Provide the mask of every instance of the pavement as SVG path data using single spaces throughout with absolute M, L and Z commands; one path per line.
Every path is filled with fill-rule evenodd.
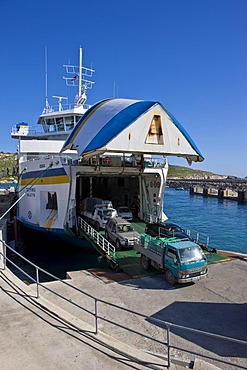
M 21 281 L 7 269 L 3 270 L 0 265 L 0 310 L 1 314 L 0 327 L 0 347 L 1 369 L 5 370 L 18 369 L 120 369 L 162 369 L 167 368 L 166 336 L 160 320 L 237 339 L 241 341 L 247 341 L 247 317 L 246 308 L 247 296 L 246 281 L 247 259 L 234 257 L 230 261 L 210 266 L 208 277 L 194 284 L 171 287 L 165 280 L 163 274 L 136 279 L 129 278 L 126 274 L 103 270 L 87 270 L 68 272 L 67 283 L 76 289 L 72 289 L 67 285 L 55 281 L 42 284 L 39 288 L 40 298 L 36 298 L 36 288 L 34 284 L 28 285 Z M 177 329 L 171 336 L 171 369 L 179 370 L 189 368 L 198 370 L 223 369 L 247 369 L 246 347 L 239 343 L 216 341 L 210 337 Z M 98 298 L 98 333 L 95 332 L 95 317 L 89 314 L 95 310 L 95 300 L 89 296 Z M 136 315 L 132 312 L 140 312 L 143 316 Z M 66 297 L 67 301 L 61 300 L 62 295 Z M 211 357 L 217 358 L 217 362 L 211 360 Z M 56 296 L 48 289 L 55 291 Z M 118 326 L 111 324 L 117 322 Z M 81 294 L 79 290 L 87 294 Z

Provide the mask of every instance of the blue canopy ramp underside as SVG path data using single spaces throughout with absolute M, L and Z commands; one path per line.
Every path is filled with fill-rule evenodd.
M 121 99 L 117 98 L 100 101 L 90 108 L 80 120 L 64 144 L 62 151 L 69 149 L 76 149 L 79 155 L 84 156 L 91 156 L 106 153 L 135 153 L 182 157 L 186 158 L 190 165 L 192 161 L 199 162 L 205 160 L 189 135 L 180 123 L 158 102 L 133 100 L 129 99 Z

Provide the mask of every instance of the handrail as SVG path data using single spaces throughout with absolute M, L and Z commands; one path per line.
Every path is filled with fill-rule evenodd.
M 115 261 L 115 247 L 106 239 L 92 227 L 81 217 L 79 215 L 78 220 L 78 224 L 81 230 L 91 237 L 91 238 L 106 254 L 110 259 L 114 259 Z
M 98 321 L 99 319 L 131 332 L 131 333 L 138 334 L 155 342 L 166 346 L 167 350 L 167 368 L 170 368 L 171 364 L 171 349 L 176 347 L 171 344 L 171 329 L 173 328 L 208 336 L 217 339 L 223 340 L 242 345 L 247 346 L 247 341 L 237 339 L 216 334 L 176 324 L 147 316 L 141 313 L 118 305 L 98 298 L 74 286 L 39 267 L 6 244 L 3 240 L 0 240 L 2 244 L 2 250 L 0 247 L 0 261 L 3 260 L 3 269 L 0 265 L 0 270 L 5 270 L 7 266 L 7 261 L 14 266 L 25 275 L 29 277 L 32 281 L 36 283 L 37 289 L 37 294 L 36 298 L 40 298 L 39 291 L 39 286 L 40 286 L 63 299 L 70 304 L 75 306 L 91 315 L 95 317 L 95 334 L 99 333 Z M 160 340 L 136 330 L 129 328 L 127 324 L 124 326 L 110 319 L 105 315 L 99 315 L 99 302 L 126 312 L 132 315 L 136 315 L 151 322 L 155 322 L 160 323 L 160 327 L 165 329 L 166 331 L 167 342 L 161 342 Z M 81 294 L 86 296 L 94 301 L 94 311 L 91 311 L 81 305 L 76 303 L 40 282 L 40 272 L 44 273 Z M 7 250 L 9 250 L 28 263 L 36 269 L 36 279 L 32 277 L 21 268 L 14 263 L 7 255 Z M 235 368 L 244 368 L 240 365 L 213 357 L 207 356 L 207 358 L 219 362 L 223 362 L 230 365 L 235 366 Z M 190 353 L 197 354 L 202 357 L 206 356 L 202 354 L 184 348 L 180 348 L 181 350 L 185 350 Z M 157 355 L 165 358 L 165 355 L 155 354 Z

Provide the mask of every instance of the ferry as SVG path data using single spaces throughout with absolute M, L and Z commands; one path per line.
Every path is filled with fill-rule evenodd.
M 135 210 L 135 216 L 141 221 L 146 222 L 167 220 L 163 207 L 168 168 L 168 156 L 184 157 L 190 163 L 203 161 L 203 156 L 187 132 L 177 120 L 160 102 L 121 98 L 111 98 L 100 101 L 91 106 L 86 105 L 88 91 L 93 87 L 93 69 L 84 67 L 82 61 L 82 48 L 79 48 L 79 65 L 64 65 L 67 74 L 63 78 L 67 85 L 78 90 L 73 104 L 69 104 L 66 96 L 54 95 L 58 102 L 57 106 L 50 106 L 46 95 L 44 109 L 34 127 L 23 122 L 13 126 L 11 134 L 12 138 L 18 140 L 18 160 L 19 168 L 17 220 L 26 227 L 54 235 L 72 243 L 85 241 L 80 232 L 79 218 L 84 198 L 93 197 L 110 200 L 116 206 L 127 206 Z

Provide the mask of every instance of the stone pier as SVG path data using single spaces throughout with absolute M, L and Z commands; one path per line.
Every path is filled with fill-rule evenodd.
M 238 191 L 238 201 L 241 203 L 247 203 L 247 190 L 240 190 L 242 191 Z
M 223 189 L 219 188 L 219 189 L 215 188 L 205 187 L 191 186 L 189 190 L 190 190 L 190 194 L 195 195 L 201 195 L 205 197 L 216 197 L 219 199 L 224 199 L 235 200 L 241 203 L 247 203 L 247 190 L 235 191 L 237 190 L 229 189 Z

